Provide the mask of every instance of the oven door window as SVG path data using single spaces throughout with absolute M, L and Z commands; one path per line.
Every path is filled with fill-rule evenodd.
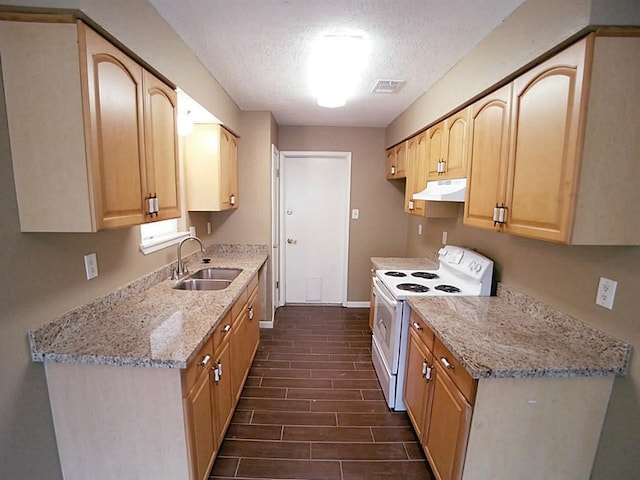
M 398 369 L 399 345 L 400 335 L 402 302 L 395 301 L 386 288 L 375 279 L 374 284 L 375 302 L 373 334 L 388 366 L 393 374 L 397 373 Z

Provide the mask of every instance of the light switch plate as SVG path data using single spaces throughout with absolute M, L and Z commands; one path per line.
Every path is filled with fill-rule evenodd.
M 84 261 L 87 280 L 89 280 L 98 276 L 97 257 L 95 253 L 91 253 L 84 256 Z

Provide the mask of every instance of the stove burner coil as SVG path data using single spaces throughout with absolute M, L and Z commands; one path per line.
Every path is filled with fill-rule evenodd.
M 393 277 L 405 277 L 406 275 L 405 273 L 396 271 L 388 271 L 390 272 L 385 272 L 385 275 Z
M 408 291 L 416 293 L 424 293 L 429 291 L 429 287 L 422 285 L 411 283 L 402 283 L 397 285 L 397 288 L 401 290 Z
M 447 285 L 443 284 L 444 285 L 439 285 L 435 287 L 433 287 L 437 290 L 442 291 L 446 293 L 459 293 L 461 290 L 457 287 L 451 285 Z
M 440 277 L 435 273 L 420 271 L 417 272 L 413 272 L 411 275 L 414 277 L 431 280 L 432 279 L 436 279 Z

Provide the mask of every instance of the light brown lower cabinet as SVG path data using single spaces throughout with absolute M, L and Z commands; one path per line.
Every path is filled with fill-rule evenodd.
M 213 393 L 211 383 L 213 377 L 212 373 L 215 366 L 212 349 L 212 343 L 210 338 L 205 344 L 182 375 L 184 391 L 186 395 L 183 401 L 184 405 L 186 425 L 188 436 L 187 440 L 191 462 L 191 478 L 198 479 L 205 478 L 211 467 L 217 450 L 218 442 L 215 433 L 216 427 L 215 422 Z
M 212 404 L 216 420 L 214 430 L 217 445 L 221 444 L 234 412 L 235 402 L 232 389 L 232 372 L 230 368 L 231 364 L 231 356 L 230 343 L 227 341 L 221 345 L 216 355 L 216 365 L 217 373 L 214 374 L 212 393 Z M 197 478 L 203 478 L 202 476 Z
M 258 300 L 258 276 L 256 275 L 245 289 L 194 360 L 183 372 L 183 385 L 188 382 L 189 377 L 197 377 L 194 387 L 184 389 L 185 422 L 187 427 L 188 448 L 189 452 L 192 480 L 203 480 L 207 478 L 232 417 L 253 360 L 259 341 L 259 320 L 254 313 Z
M 526 377 L 474 379 L 457 361 L 416 312 L 412 312 L 408 343 L 404 398 L 407 412 L 437 480 L 537 479 L 550 478 L 557 480 L 589 480 L 615 376 L 569 377 Z
M 457 371 L 451 377 L 448 370 L 454 370 L 459 367 L 452 356 L 413 311 L 407 353 L 407 365 L 404 398 L 408 413 L 437 480 L 451 480 L 461 478 L 462 464 L 464 457 L 471 418 L 472 403 L 475 392 L 475 382 L 465 371 Z M 464 395 L 456 384 L 456 380 L 460 382 L 465 391 Z M 448 368 L 440 365 L 447 364 Z M 471 399 L 465 398 L 465 394 Z

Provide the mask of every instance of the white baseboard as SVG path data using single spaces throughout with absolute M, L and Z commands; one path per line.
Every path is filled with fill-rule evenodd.
M 347 302 L 344 306 L 347 308 L 369 308 L 370 306 L 370 302 L 368 301 L 362 301 L 358 302 Z
M 261 328 L 270 329 L 274 328 L 274 322 L 272 321 L 262 321 L 258 322 L 260 323 L 259 327 Z

